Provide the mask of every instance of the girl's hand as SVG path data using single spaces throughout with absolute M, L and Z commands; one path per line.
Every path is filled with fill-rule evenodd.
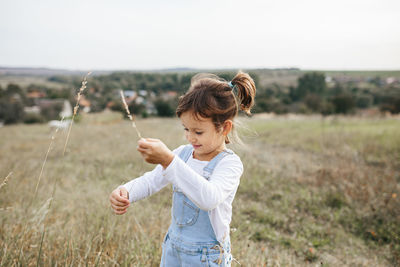
M 126 213 L 127 209 L 130 205 L 129 198 L 129 194 L 127 190 L 123 187 L 119 187 L 113 191 L 110 195 L 110 200 L 111 206 L 115 214 L 120 215 Z
M 143 138 L 138 141 L 138 146 L 137 150 L 141 153 L 146 162 L 156 164 L 161 164 L 164 168 L 164 169 L 168 167 L 168 166 L 172 161 L 174 157 L 174 155 L 163 142 L 157 139 L 148 138 L 144 139 Z

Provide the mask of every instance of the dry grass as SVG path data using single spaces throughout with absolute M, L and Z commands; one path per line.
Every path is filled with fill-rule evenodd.
M 120 90 L 121 99 L 125 109 L 128 117 L 132 123 L 132 127 L 135 129 L 139 139 L 143 138 L 142 137 L 136 125 L 134 116 L 132 115 L 131 114 L 129 108 L 125 99 L 125 98 L 124 94 L 122 90 Z
M 244 266 L 314 266 L 318 265 L 329 266 L 389 266 L 397 263 L 395 242 L 398 238 L 399 184 L 399 125 L 397 120 L 377 119 L 354 120 L 350 118 L 341 118 L 323 123 L 317 118 L 306 117 L 298 120 L 285 119 L 281 117 L 269 119 L 255 117 L 245 123 L 257 130 L 258 136 L 244 138 L 248 147 L 232 147 L 243 159 L 245 170 L 234 204 L 232 227 L 238 230 L 231 235 L 233 254 Z M 137 137 L 132 131 L 131 125 L 115 112 L 84 116 L 71 133 L 68 153 L 63 157 L 63 138 L 54 139 L 54 147 L 48 157 L 36 198 L 32 201 L 36 179 L 52 133 L 45 125 L 17 125 L 2 128 L 0 142 L 0 177 L 4 177 L 13 169 L 13 177 L 2 190 L 0 197 L 0 266 L 33 265 L 158 266 L 161 253 L 161 242 L 170 222 L 171 191 L 169 187 L 155 195 L 131 206 L 127 214 L 119 216 L 113 214 L 108 203 L 108 195 L 118 185 L 154 167 L 144 162 L 136 150 Z M 184 142 L 181 126 L 177 119 L 149 119 L 136 122 L 147 136 L 162 139 L 171 149 Z M 22 238 L 24 225 L 26 229 L 23 243 Z M 56 179 L 57 187 L 53 192 Z
M 9 178 L 12 174 L 12 172 L 10 172 L 4 179 L 2 183 L 0 185 L 0 189 L 7 184 Z
M 63 153 L 64 156 L 66 151 L 66 150 L 69 138 L 74 120 L 75 116 L 76 117 L 79 106 L 80 100 L 84 90 L 86 89 L 87 79 L 87 78 L 91 73 L 92 72 L 88 72 L 84 77 L 79 90 L 77 94 L 77 99 L 75 107 L 74 105 L 73 113 L 71 121 L 65 143 Z

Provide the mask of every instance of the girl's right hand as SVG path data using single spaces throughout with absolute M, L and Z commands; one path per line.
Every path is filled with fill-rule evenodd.
M 129 196 L 128 191 L 123 187 L 119 187 L 113 191 L 110 195 L 110 200 L 111 206 L 115 214 L 120 215 L 126 213 L 127 209 L 130 205 Z

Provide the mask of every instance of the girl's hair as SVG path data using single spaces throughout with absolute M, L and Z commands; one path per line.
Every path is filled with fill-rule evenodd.
M 233 120 L 238 113 L 239 108 L 249 115 L 251 114 L 250 110 L 254 104 L 254 99 L 256 92 L 255 84 L 252 78 L 246 73 L 239 71 L 231 81 L 231 85 L 226 81 L 213 74 L 201 73 L 194 76 L 191 80 L 191 85 L 187 93 L 180 97 L 176 113 L 179 118 L 185 112 L 192 111 L 196 118 L 202 117 L 211 119 L 218 131 L 226 120 Z M 233 138 L 240 141 L 233 129 L 232 130 Z M 225 143 L 231 143 L 228 135 L 225 140 Z

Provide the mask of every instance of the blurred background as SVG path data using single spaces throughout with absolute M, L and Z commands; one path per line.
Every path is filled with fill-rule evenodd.
M 108 194 L 117 186 L 155 167 L 144 163 L 136 151 L 137 135 L 127 120 L 120 96 L 121 89 L 144 137 L 160 138 L 172 149 L 185 142 L 179 120 L 174 116 L 178 98 L 189 88 L 191 77 L 200 72 L 212 72 L 229 81 L 241 70 L 249 73 L 256 83 L 257 93 L 252 118 L 240 114 L 238 120 L 244 126 L 238 130 L 246 145 L 232 145 L 246 167 L 234 204 L 232 227 L 233 256 L 246 266 L 400 266 L 400 26 L 400 2 L 392 0 L 339 1 L 261 1 L 255 0 L 173 1 L 50 1 L 2 0 L 0 4 L 0 219 L 0 266 L 35 265 L 158 266 L 161 253 L 160 244 L 169 224 L 171 188 L 133 205 L 127 215 L 115 216 L 109 211 Z M 73 108 L 79 105 L 72 129 Z M 89 71 L 86 87 L 82 87 L 82 81 Z M 80 88 L 85 89 L 78 100 L 77 95 Z

